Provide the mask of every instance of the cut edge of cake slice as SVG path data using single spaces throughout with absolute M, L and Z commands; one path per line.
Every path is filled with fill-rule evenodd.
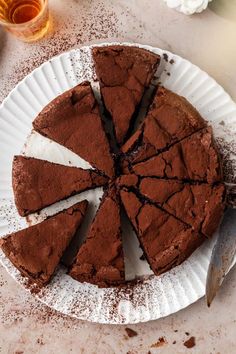
M 36 284 L 40 287 L 44 286 L 49 283 L 64 253 L 81 224 L 87 209 L 88 201 L 84 200 L 54 215 L 41 222 L 26 229 L 8 235 L 1 240 L 1 246 L 2 250 L 6 256 L 22 275 L 27 277 L 32 284 Z
M 57 202 L 65 199 L 75 194 L 83 192 L 87 190 L 106 185 L 108 182 L 108 178 L 91 169 L 85 170 L 77 167 L 67 166 L 31 157 L 19 156 L 14 156 L 12 172 L 12 183 L 15 201 L 16 206 L 20 215 L 25 216 L 31 213 L 39 211 L 44 208 Z
M 116 139 L 119 146 L 121 146 L 131 133 L 137 114 L 137 112 L 146 89 L 148 88 L 154 76 L 160 61 L 160 56 L 148 50 L 134 46 L 116 45 L 110 45 L 112 46 L 94 47 L 92 53 L 96 73 L 99 81 L 101 94 L 106 111 L 113 122 L 113 126 Z
M 155 275 L 159 275 L 170 270 L 174 267 L 179 265 L 189 257 L 204 241 L 206 239 L 204 235 L 195 231 L 190 227 L 157 206 L 148 202 L 143 200 L 136 194 L 134 190 L 123 188 L 120 191 L 121 200 L 128 218 L 129 218 L 140 243 L 141 247 L 148 262 Z
M 114 163 L 110 145 L 107 137 L 99 110 L 99 107 L 95 97 L 91 86 L 89 82 L 85 81 L 58 96 L 47 105 L 44 108 L 38 115 L 33 122 L 33 126 L 36 131 L 42 135 L 54 141 L 70 150 L 81 157 L 98 170 L 110 177 L 114 177 Z
M 68 274 L 78 281 L 90 283 L 102 287 L 115 286 L 124 282 L 125 280 L 124 257 L 122 243 L 122 235 L 120 215 L 120 203 L 119 196 L 114 185 L 105 192 L 100 205 L 89 229 L 85 240 L 78 252 L 73 264 Z
M 174 144 L 202 129 L 207 126 L 207 122 L 202 118 L 197 110 L 183 97 L 159 85 L 156 90 L 153 101 L 143 122 L 137 130 L 121 148 L 121 158 L 124 168 L 131 164 L 141 162 L 167 149 Z

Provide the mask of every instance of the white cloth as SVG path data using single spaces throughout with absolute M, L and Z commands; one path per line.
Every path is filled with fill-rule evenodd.
M 207 8 L 208 4 L 211 0 L 164 0 L 167 4 L 168 7 L 173 8 L 178 11 L 183 13 L 187 15 L 192 15 L 192 14 L 201 12 Z

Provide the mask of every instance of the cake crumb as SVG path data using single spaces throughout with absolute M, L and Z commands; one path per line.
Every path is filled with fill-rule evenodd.
M 137 332 L 132 329 L 127 327 L 126 329 L 125 327 L 125 330 L 129 338 L 130 337 L 131 338 L 136 336 L 139 334 Z
M 167 53 L 165 53 L 164 52 L 163 57 L 166 62 L 168 62 L 168 57 Z
M 219 124 L 223 126 L 225 126 L 225 122 L 222 120 Z
M 169 63 L 172 64 L 176 63 L 175 62 L 174 59 L 171 59 Z
M 165 338 L 166 337 L 159 337 L 159 340 L 155 343 L 151 345 L 151 348 L 157 348 L 162 346 L 166 344 L 168 344 L 168 343 Z
M 190 334 L 190 333 L 186 331 L 185 333 L 188 337 Z
M 172 344 L 176 344 L 176 340 L 172 342 Z
M 140 261 L 141 259 L 142 261 L 145 260 L 145 257 L 143 253 L 140 257 Z
M 191 336 L 193 337 L 191 337 L 186 341 L 184 342 L 184 346 L 188 348 L 188 349 L 192 348 L 196 345 L 195 338 L 196 337 Z

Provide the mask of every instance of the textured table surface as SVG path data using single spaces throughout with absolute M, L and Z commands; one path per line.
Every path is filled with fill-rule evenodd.
M 81 45 L 105 41 L 120 40 L 143 43 L 161 47 L 183 56 L 199 66 L 215 78 L 236 101 L 236 76 L 235 72 L 236 52 L 235 40 L 236 30 L 236 0 L 214 0 L 209 9 L 199 15 L 187 17 L 167 8 L 161 0 L 67 0 L 51 0 L 50 5 L 53 23 L 50 33 L 45 39 L 35 44 L 24 44 L 0 31 L 0 100 L 4 99 L 17 82 L 47 59 L 61 52 Z M 30 354 L 39 353 L 113 354 L 198 353 L 211 354 L 209 353 L 231 354 L 236 352 L 236 339 L 235 335 L 236 323 L 236 270 L 231 271 L 211 308 L 207 309 L 204 298 L 176 314 L 163 319 L 129 327 L 137 331 L 137 336 L 129 339 L 123 326 L 98 325 L 71 319 L 56 313 L 41 304 L 14 282 L 2 267 L 0 267 L 0 353 Z M 196 345 L 191 349 L 185 348 L 184 343 L 191 335 L 195 337 Z M 166 341 L 161 347 L 157 344 L 162 336 Z

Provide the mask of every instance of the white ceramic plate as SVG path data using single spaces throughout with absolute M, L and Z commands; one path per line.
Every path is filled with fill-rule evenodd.
M 208 265 L 214 240 L 206 242 L 184 263 L 159 277 L 153 275 L 146 262 L 139 259 L 141 252 L 136 238 L 129 225 L 125 225 L 124 238 L 127 270 L 126 275 L 128 279 L 137 276 L 144 276 L 138 284 L 120 289 L 100 289 L 92 285 L 79 283 L 67 275 L 65 267 L 60 266 L 52 282 L 43 290 L 35 296 L 52 308 L 76 318 L 102 323 L 128 324 L 157 319 L 175 312 L 193 303 L 205 294 L 205 284 Z M 32 122 L 35 117 L 48 102 L 61 93 L 86 79 L 92 82 L 94 87 L 98 92 L 95 80 L 91 58 L 91 47 L 85 47 L 61 55 L 47 62 L 27 76 L 10 94 L 5 100 L 0 109 L 0 237 L 27 226 L 26 220 L 19 217 L 14 205 L 13 193 L 11 185 L 11 167 L 13 156 L 22 152 L 29 156 L 39 157 L 63 164 L 71 163 L 76 166 L 89 167 L 87 163 L 71 152 L 55 143 L 35 133 L 31 134 Z M 158 71 L 159 79 L 164 86 L 185 97 L 199 110 L 202 115 L 213 127 L 215 136 L 220 144 L 226 165 L 226 178 L 229 182 L 234 179 L 236 174 L 236 150 L 235 146 L 236 128 L 236 106 L 227 93 L 211 78 L 204 72 L 194 65 L 178 56 L 165 51 L 168 56 L 168 61 L 162 59 L 161 65 Z M 81 239 L 77 240 L 79 245 L 84 235 L 98 204 L 103 191 L 99 189 L 75 196 L 66 201 L 57 204 L 44 210 L 39 217 L 31 217 L 31 223 L 37 222 L 47 215 L 72 204 L 84 198 L 88 198 L 92 205 L 91 212 L 83 226 Z M 27 289 L 26 281 L 0 251 L 0 261 L 11 275 Z M 164 53 L 161 49 L 138 45 L 161 55 Z

